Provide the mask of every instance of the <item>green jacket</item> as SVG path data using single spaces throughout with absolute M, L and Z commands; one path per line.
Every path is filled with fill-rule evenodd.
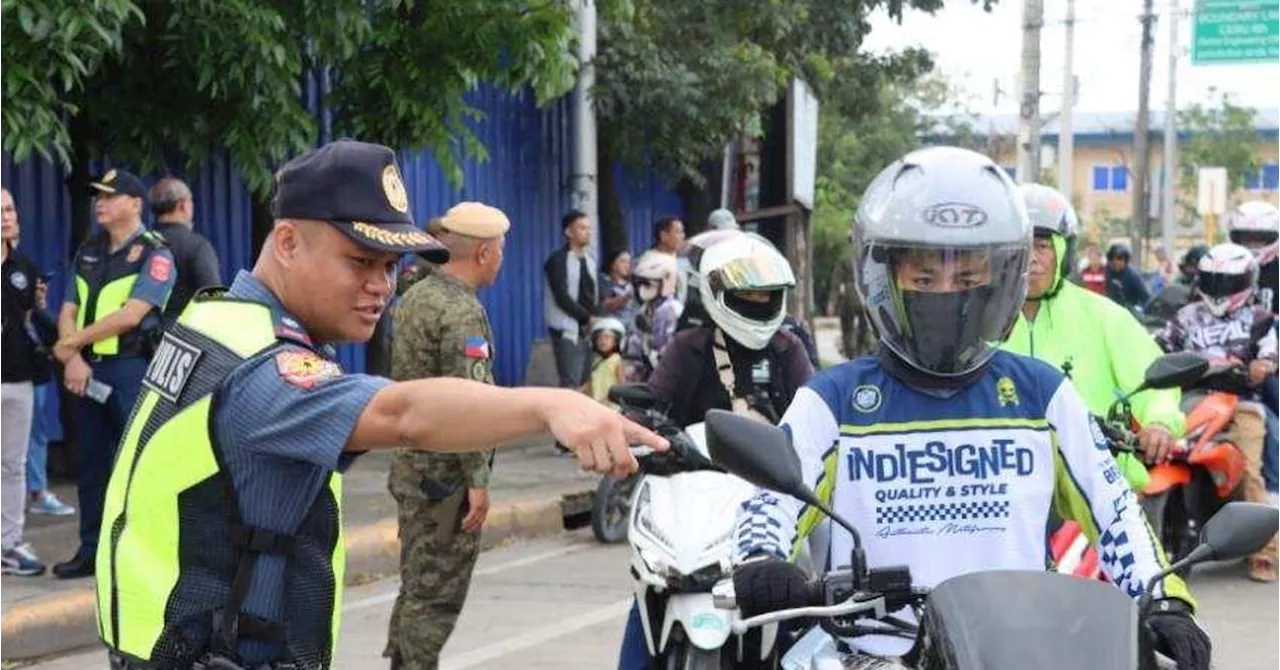
M 1021 312 L 1003 348 L 1015 353 L 1033 356 L 1061 368 L 1070 363 L 1069 373 L 1077 389 L 1092 412 L 1105 417 L 1110 406 L 1117 398 L 1116 391 L 1127 392 L 1142 384 L 1146 368 L 1162 353 L 1156 343 L 1141 324 L 1126 310 L 1103 296 L 1069 282 L 1063 282 L 1059 292 L 1053 298 L 1043 301 L 1034 321 L 1029 321 Z M 1184 416 L 1180 409 L 1181 393 L 1178 389 L 1145 391 L 1134 396 L 1132 402 L 1135 416 L 1141 425 L 1162 424 L 1179 436 L 1184 429 Z M 1122 454 L 1118 460 L 1130 484 L 1139 489 L 1148 482 L 1145 467 L 1129 454 Z

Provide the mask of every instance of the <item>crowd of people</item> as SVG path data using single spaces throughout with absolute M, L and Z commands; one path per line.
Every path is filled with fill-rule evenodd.
M 61 300 L 50 305 L 47 288 L 52 277 L 19 250 L 21 227 L 13 195 L 6 189 L 0 190 L 3 225 L 0 248 L 4 258 L 3 551 L 0 562 L 4 575 L 37 576 L 47 571 L 44 561 L 22 535 L 26 513 L 68 516 L 78 511 L 49 491 L 47 465 L 49 418 L 46 406 L 60 379 L 70 392 L 72 425 L 79 446 L 76 471 L 81 544 L 74 555 L 52 568 L 58 578 L 80 578 L 94 574 L 94 558 L 110 467 L 160 329 L 175 320 L 199 287 L 221 284 L 218 257 L 209 241 L 193 230 L 194 200 L 188 185 L 172 176 L 158 180 L 148 191 L 138 177 L 122 169 L 112 169 L 89 182 L 99 229 L 76 252 Z M 156 224 L 149 228 L 143 226 L 143 212 L 149 206 Z

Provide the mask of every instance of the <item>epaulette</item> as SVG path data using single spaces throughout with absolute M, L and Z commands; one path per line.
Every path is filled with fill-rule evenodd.
M 149 242 L 154 249 L 165 248 L 167 245 L 167 241 L 162 234 L 157 231 L 147 229 L 142 232 L 141 236 Z

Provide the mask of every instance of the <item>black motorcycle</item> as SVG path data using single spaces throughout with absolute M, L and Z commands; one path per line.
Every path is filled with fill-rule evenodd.
M 759 486 L 789 495 L 819 510 L 852 535 L 854 542 L 849 568 L 826 572 L 811 588 L 798 590 L 804 602 L 788 603 L 785 608 L 731 623 L 735 632 L 785 620 L 819 626 L 834 640 L 870 633 L 897 635 L 915 641 L 912 650 L 901 660 L 912 667 L 942 670 L 1005 670 L 1032 668 L 1039 670 L 1127 670 L 1172 667 L 1171 662 L 1156 652 L 1145 622 L 1154 602 L 1147 595 L 1136 602 L 1114 586 L 1050 572 L 1028 571 L 989 571 L 956 576 L 930 589 L 914 586 L 909 568 L 902 565 L 868 569 L 857 529 L 832 511 L 803 483 L 800 464 L 784 430 L 716 409 L 706 415 L 707 444 L 716 465 Z M 1280 520 L 1280 512 L 1267 505 L 1235 502 L 1225 505 L 1202 529 L 1199 546 L 1147 584 L 1148 595 L 1159 579 L 1183 567 L 1209 560 L 1230 560 L 1252 554 L 1268 541 Z M 731 580 L 716 585 L 717 605 L 731 610 L 737 606 Z M 893 615 L 903 607 L 911 607 L 917 615 L 918 625 Z

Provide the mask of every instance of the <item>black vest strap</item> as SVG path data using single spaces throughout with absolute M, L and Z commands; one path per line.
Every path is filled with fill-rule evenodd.
M 269 553 L 287 556 L 292 552 L 295 540 L 294 536 L 243 524 L 237 521 L 231 523 L 230 534 L 232 542 L 239 550 L 239 560 L 225 607 L 215 612 L 213 624 L 212 651 L 234 658 L 237 645 L 241 636 L 283 646 L 286 641 L 286 631 L 281 623 L 261 620 L 244 614 L 241 610 L 248 595 L 258 554 Z

